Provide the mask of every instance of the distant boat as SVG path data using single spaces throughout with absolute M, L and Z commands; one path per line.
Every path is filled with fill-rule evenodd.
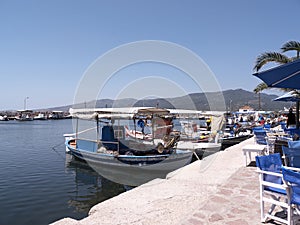
M 5 114 L 4 116 L 0 116 L 0 121 L 8 121 L 9 119 Z
M 32 121 L 33 119 L 33 115 L 32 117 L 33 111 L 31 110 L 18 110 L 18 112 L 17 110 L 18 114 L 15 118 L 16 120 L 21 121 Z
M 97 121 L 96 131 L 98 136 L 100 132 L 98 124 L 103 123 L 101 131 L 102 134 L 101 139 L 94 140 L 79 138 L 80 132 L 76 132 L 72 138 L 70 135 L 65 135 L 66 139 L 66 146 L 69 152 L 75 157 L 86 161 L 102 176 L 115 182 L 131 186 L 137 186 L 156 178 L 164 178 L 168 173 L 184 166 L 190 163 L 192 159 L 192 152 L 175 148 L 177 137 L 171 137 L 167 143 L 160 143 L 156 144 L 149 141 L 145 143 L 139 140 L 127 139 L 125 134 L 125 130 L 124 126 L 115 124 L 120 124 L 120 120 L 136 119 L 141 118 L 149 118 L 154 119 L 169 116 L 168 110 L 153 108 L 124 108 L 112 109 L 104 108 L 102 109 L 91 109 L 90 113 L 87 109 L 71 109 L 71 115 L 78 118 L 93 119 Z
M 36 117 L 35 115 L 33 119 L 36 120 L 47 120 L 48 119 L 46 115 L 43 113 L 39 113 Z
M 49 119 L 57 120 L 64 119 L 72 119 L 72 116 L 68 114 L 63 111 L 52 111 L 48 118 Z
M 222 149 L 225 149 L 229 147 L 240 143 L 241 142 L 250 138 L 253 137 L 253 134 L 242 134 L 244 135 L 234 136 L 226 136 L 222 138 L 221 137 Z

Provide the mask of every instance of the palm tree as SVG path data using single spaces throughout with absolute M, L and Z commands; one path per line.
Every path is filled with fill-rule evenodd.
M 282 49 L 281 47 L 282 52 L 293 51 L 294 49 L 297 53 L 297 56 L 293 58 L 292 59 L 291 57 L 292 61 L 298 59 L 299 59 L 300 47 L 300 42 L 294 41 L 290 41 L 286 43 L 282 46 Z
M 254 69 L 257 73 L 265 64 L 272 62 L 278 63 L 279 64 L 283 64 L 299 59 L 300 55 L 300 42 L 294 41 L 288 41 L 281 47 L 282 53 L 274 52 L 266 52 L 259 55 L 256 59 Z M 257 94 L 258 92 L 259 96 L 259 110 L 261 105 L 260 102 L 260 92 L 261 92 L 266 89 L 269 88 L 263 81 L 262 83 L 258 84 L 256 88 L 253 91 Z M 289 51 L 296 51 L 297 54 L 296 57 L 289 57 L 283 54 L 281 54 Z M 291 90 L 292 89 L 283 88 L 280 90 L 287 91 Z
M 269 88 L 266 83 L 262 82 L 264 83 L 261 83 L 253 90 L 255 94 L 258 94 L 259 102 L 259 110 L 261 110 L 261 100 L 260 93 L 264 90 Z
M 286 52 L 295 50 L 297 52 L 297 56 L 295 57 L 291 57 L 291 58 L 282 54 L 282 53 L 272 52 L 267 52 L 263 53 L 257 57 L 256 62 L 254 68 L 255 71 L 257 72 L 266 64 L 270 62 L 274 62 L 276 63 L 283 64 L 299 59 L 300 49 L 300 42 L 294 41 L 288 41 L 290 42 L 286 42 L 281 48 L 282 52 Z

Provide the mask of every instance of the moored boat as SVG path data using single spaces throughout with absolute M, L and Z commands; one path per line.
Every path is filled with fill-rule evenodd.
M 21 121 L 32 121 L 33 119 L 33 114 L 32 116 L 33 111 L 31 110 L 18 110 L 18 112 L 17 110 L 18 114 L 15 118 L 16 120 Z
M 223 112 L 202 112 L 193 110 L 169 109 L 172 116 L 168 118 L 167 122 L 155 127 L 156 132 L 161 129 L 165 129 L 164 133 L 169 134 L 176 135 L 180 136 L 180 140 L 176 144 L 176 148 L 183 150 L 188 150 L 193 152 L 196 154 L 196 158 L 201 159 L 207 156 L 215 153 L 221 150 L 221 142 L 219 133 L 223 133 L 223 129 L 225 121 L 224 114 Z M 136 138 L 136 140 L 143 140 L 144 143 L 153 141 L 158 142 L 162 140 L 158 138 L 152 139 L 152 133 L 138 131 L 135 129 L 131 129 L 131 130 L 125 127 L 126 133 L 129 137 Z M 205 120 L 205 126 L 203 123 L 203 118 L 209 118 L 210 122 L 211 122 L 209 131 L 207 127 Z
M 2 116 L 0 114 L 0 121 L 8 121 L 9 119 L 6 115 Z
M 36 117 L 35 115 L 33 119 L 36 120 L 46 120 L 49 118 L 43 113 L 39 113 Z
M 250 138 L 253 137 L 253 134 L 244 134 L 246 135 L 242 134 L 244 135 L 234 136 L 226 136 L 222 138 L 221 137 L 222 149 L 225 149 L 229 147 L 240 143 L 241 142 Z
M 82 110 L 78 109 L 70 111 L 73 117 L 90 119 L 94 119 L 97 123 L 96 130 L 96 139 L 93 140 L 79 137 L 78 127 L 74 137 L 66 136 L 66 146 L 69 152 L 77 158 L 84 160 L 95 170 L 104 177 L 115 182 L 131 186 L 137 186 L 153 179 L 158 178 L 164 178 L 168 173 L 184 166 L 190 163 L 192 158 L 192 152 L 179 149 L 175 147 L 177 141 L 175 136 L 164 142 L 155 143 L 152 137 L 153 142 L 149 142 L 144 143 L 136 140 L 126 138 L 124 125 L 120 125 L 120 120 L 147 118 L 153 120 L 166 117 L 170 113 L 166 110 L 153 108 L 109 109 L 93 109 L 89 112 L 85 109 Z M 101 123 L 102 129 L 98 128 Z M 118 125 L 115 124 L 118 119 Z M 101 132 L 101 138 L 98 138 L 100 134 Z M 151 124 L 154 128 L 154 123 Z

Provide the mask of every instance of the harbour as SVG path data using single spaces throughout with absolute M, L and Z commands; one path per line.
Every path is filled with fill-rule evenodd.
M 195 194 L 196 190 L 203 186 L 208 185 L 205 195 L 207 198 L 210 189 L 222 184 L 234 173 L 238 170 L 243 161 L 240 148 L 246 143 L 253 142 L 253 138 L 242 142 L 238 144 L 220 151 L 220 147 L 213 153 L 206 155 L 201 160 L 194 158 L 192 163 L 183 168 L 175 171 L 154 180 L 135 188 L 113 182 L 99 175 L 92 166 L 84 161 L 78 160 L 66 152 L 64 136 L 74 129 L 73 124 L 77 124 L 75 120 L 35 120 L 23 122 L 13 121 L 1 121 L 0 126 L 4 144 L 1 153 L 1 166 L 8 169 L 1 172 L 3 194 L 1 199 L 3 203 L 1 207 L 5 216 L 1 217 L 1 224 L 49 224 L 64 218 L 70 218 L 71 224 L 77 220 L 88 218 L 88 213 L 93 211 L 102 201 L 112 206 L 105 206 L 106 210 L 117 207 L 110 203 L 116 201 L 120 204 L 123 200 L 108 199 L 117 196 L 122 199 L 126 195 L 124 204 L 131 199 L 136 202 L 144 202 L 139 196 L 148 201 L 152 201 L 150 195 L 159 194 L 156 189 L 171 190 L 171 192 L 162 191 L 167 195 L 183 196 L 187 197 L 186 204 L 190 204 L 192 198 L 200 198 L 191 205 L 203 200 L 203 191 L 201 195 Z M 215 175 L 210 174 L 221 169 L 217 167 L 221 167 L 226 171 L 221 180 Z M 95 122 L 87 120 L 80 129 L 95 126 Z M 127 220 L 117 215 L 112 215 L 117 220 L 111 220 L 112 224 L 120 219 L 125 225 Z M 211 183 L 205 184 L 210 179 L 206 173 L 216 178 Z M 181 131 L 187 127 L 175 127 L 174 129 Z M 224 165 L 226 161 L 230 161 L 229 167 Z M 98 111 L 104 110 L 109 111 L 109 109 L 92 109 Z M 191 127 L 195 129 L 193 120 Z M 181 149 L 185 142 L 181 141 Z M 64 220 L 57 224 L 65 224 Z M 175 120 L 175 125 L 181 122 Z M 15 138 L 18 138 L 18 142 L 14 142 Z M 204 142 L 194 144 L 208 144 Z M 182 211 L 179 215 L 186 215 Z M 172 224 L 172 219 L 167 223 Z M 128 224 L 135 223 L 131 220 Z M 180 187 L 179 183 L 185 184 Z M 136 203 L 135 208 L 140 206 Z M 191 137 L 196 135 L 190 133 Z M 144 192 L 146 186 L 146 197 Z M 125 211 L 124 216 L 129 212 Z M 131 128 L 135 124 L 131 123 Z M 177 190 L 172 190 L 174 186 Z M 190 197 L 188 193 L 193 193 Z M 25 216 L 29 213 L 30 217 Z
M 89 166 L 86 162 L 77 160 L 69 154 L 66 154 L 64 135 L 73 130 L 72 120 L 33 120 L 20 123 L 18 120 L 0 121 L 0 130 L 3 144 L 1 149 L 0 162 L 1 167 L 6 169 L 1 171 L 0 175 L 2 191 L 1 203 L 1 211 L 5 212 L 1 218 L 0 224 L 48 224 L 63 218 L 68 217 L 79 220 L 86 217 L 91 208 L 98 203 L 106 200 L 132 189 L 132 188 L 125 185 L 115 183 L 107 179 L 102 177 Z M 88 122 L 89 126 L 95 123 Z
M 299 4 L 296 0 L 274 1 L 184 1 L 35 1 L 1 1 L 1 58 L 0 74 L 2 78 L 0 108 L 0 225 L 211 225 L 281 225 L 300 225 L 300 48 L 298 22 Z
M 0 155 L 0 188 L 1 192 L 0 199 L 1 203 L 0 208 L 1 213 L 0 224 L 48 224 L 64 217 L 71 216 L 78 219 L 86 217 L 89 210 L 93 205 L 126 191 L 124 186 L 111 182 L 101 177 L 85 164 L 72 160 L 65 155 L 65 150 L 63 134 L 72 130 L 72 120 L 39 120 L 35 121 L 27 121 L 21 123 L 17 121 L 0 121 L 0 135 L 1 142 Z

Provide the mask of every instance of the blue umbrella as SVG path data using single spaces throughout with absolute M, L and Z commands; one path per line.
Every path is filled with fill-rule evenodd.
M 280 66 L 264 71 L 252 74 L 255 76 L 259 78 L 265 82 L 269 87 L 286 88 L 300 89 L 300 59 L 299 59 L 292 62 L 284 64 Z M 297 122 L 296 127 L 299 128 L 299 101 L 295 101 L 297 102 Z
M 272 101 L 284 101 L 289 102 L 287 101 L 293 102 L 297 102 L 296 117 L 297 118 L 298 118 L 296 122 L 296 126 L 298 130 L 299 126 L 299 107 L 300 97 L 300 93 L 298 91 L 294 90 L 292 91 L 291 91 L 279 97 L 278 97 Z
M 278 101 L 293 102 L 299 102 L 300 100 L 300 93 L 295 90 L 291 91 L 281 96 L 274 99 L 272 100 L 274 101 Z
M 269 87 L 288 88 L 296 89 L 300 89 L 300 59 L 299 59 L 292 62 L 284 64 L 280 66 L 264 71 L 252 74 L 255 76 L 259 78 L 265 82 Z

